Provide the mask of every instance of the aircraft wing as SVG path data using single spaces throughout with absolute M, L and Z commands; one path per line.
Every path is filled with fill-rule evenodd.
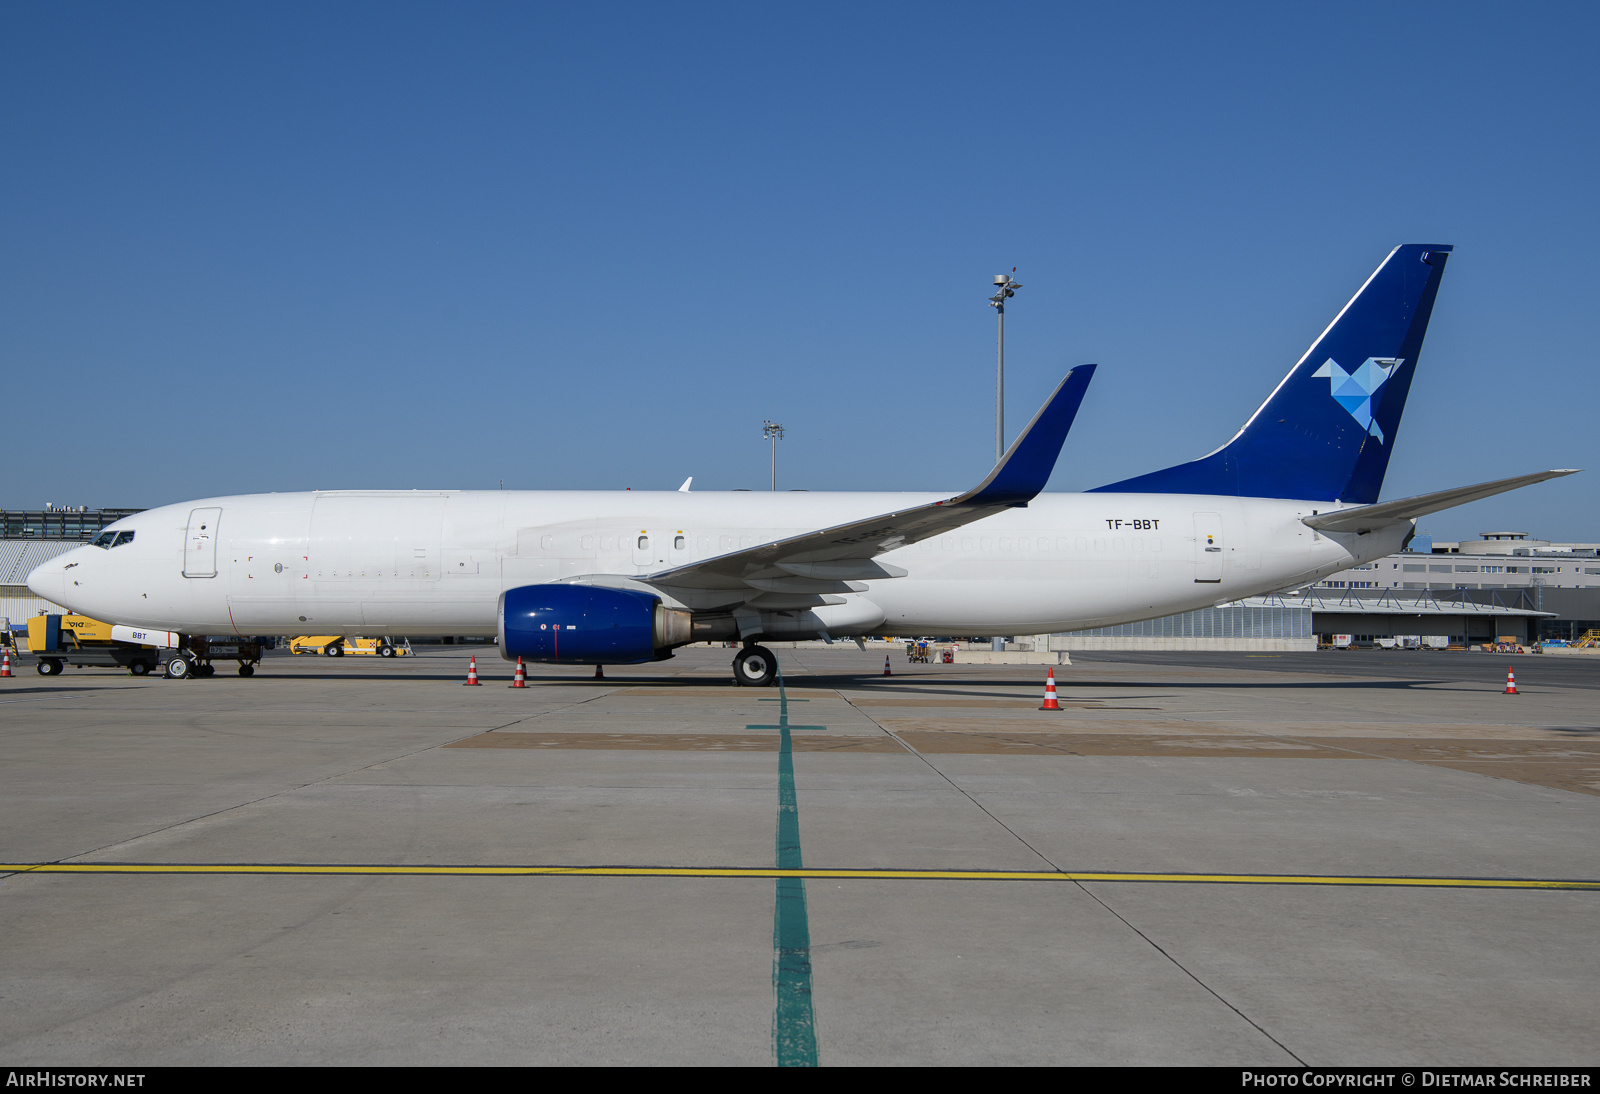
M 1348 509 L 1303 518 L 1303 524 L 1320 531 L 1366 533 L 1376 528 L 1440 511 L 1535 483 L 1576 473 L 1577 468 L 1546 471 Z
M 982 484 L 957 497 L 782 539 L 642 577 L 650 585 L 708 589 L 758 588 L 767 591 L 823 593 L 855 591 L 848 582 L 904 576 L 905 570 L 873 561 L 875 556 L 935 536 L 1013 507 L 1023 507 L 1046 486 L 1096 366 L 1092 364 L 1072 368 Z

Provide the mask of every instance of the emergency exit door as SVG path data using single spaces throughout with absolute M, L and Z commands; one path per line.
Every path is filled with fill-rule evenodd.
M 209 508 L 198 508 L 191 511 L 186 536 L 183 569 L 183 575 L 187 578 L 208 578 L 216 576 L 217 529 L 220 523 L 221 507 Z

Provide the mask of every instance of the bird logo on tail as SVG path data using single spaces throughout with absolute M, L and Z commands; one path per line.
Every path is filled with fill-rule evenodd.
M 1399 358 L 1369 358 L 1350 373 L 1329 357 L 1312 376 L 1330 379 L 1331 395 L 1353 418 L 1382 443 L 1387 443 L 1383 433 L 1374 419 L 1375 405 L 1380 399 L 1379 391 L 1405 361 Z

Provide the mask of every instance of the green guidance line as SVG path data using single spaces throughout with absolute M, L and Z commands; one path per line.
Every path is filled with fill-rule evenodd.
M 514 866 L 323 864 L 23 863 L 0 865 L 0 873 L 89 874 L 270 875 L 351 875 L 478 877 L 538 877 L 547 876 L 727 879 L 936 880 L 975 881 L 1232 884 L 1565 890 L 1600 891 L 1600 880 L 1333 875 L 1221 874 L 1130 872 L 835 869 L 729 868 L 624 866 Z

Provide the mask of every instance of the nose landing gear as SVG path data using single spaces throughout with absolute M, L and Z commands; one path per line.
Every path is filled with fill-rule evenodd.
M 752 644 L 746 646 L 735 656 L 732 666 L 736 685 L 756 687 L 772 686 L 777 674 L 777 659 L 771 651 L 760 645 Z

